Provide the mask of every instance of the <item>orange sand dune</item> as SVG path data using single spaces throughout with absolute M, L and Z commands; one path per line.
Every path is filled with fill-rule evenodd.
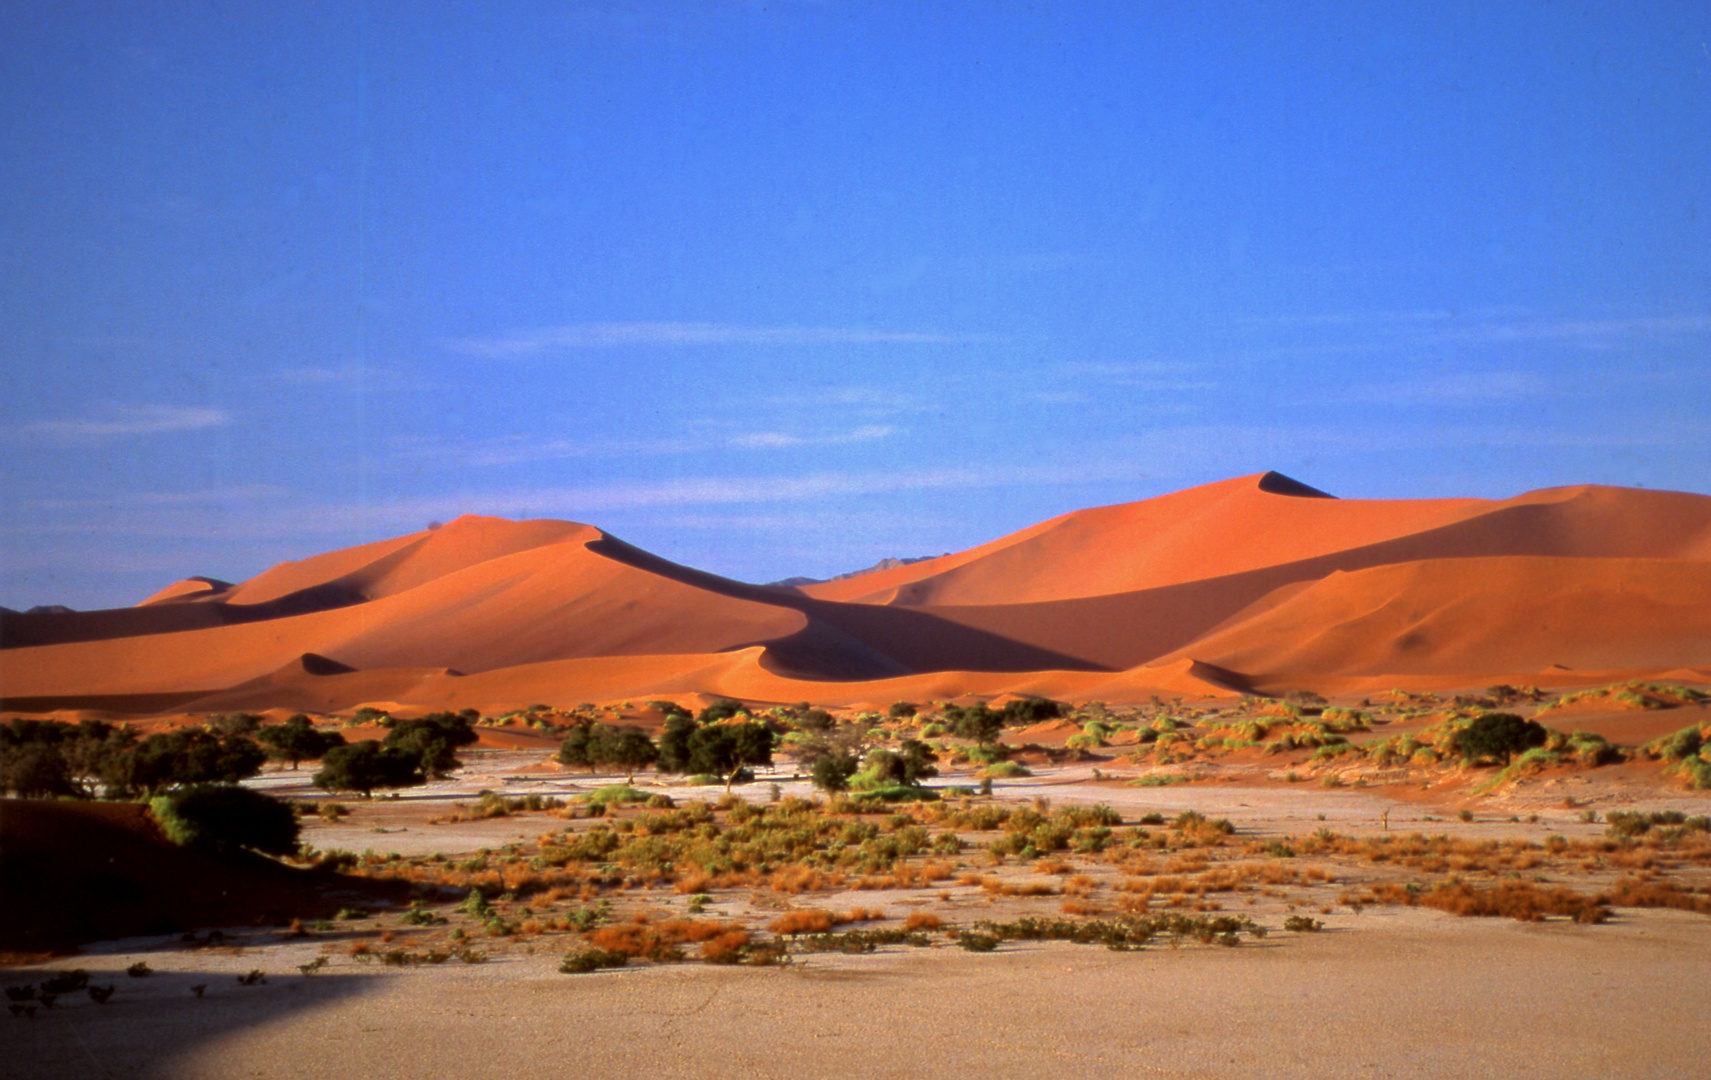
M 1520 554 L 1711 559 L 1711 499 L 1697 495 L 1585 486 L 1539 491 L 1508 500 L 1347 500 L 1292 494 L 1288 478 L 1266 474 L 1226 481 L 1139 502 L 1074 512 L 962 553 L 847 580 L 800 587 L 802 592 L 819 598 L 868 603 L 924 605 L 1017 604 L 1124 593 L 1249 572 L 1393 543 L 1386 560 L 1471 555 Z
M 1249 615 L 1187 646 L 1184 652 L 1226 668 L 1252 673 L 1476 675 L 1491 672 L 1540 672 L 1549 667 L 1612 670 L 1688 666 L 1711 654 L 1711 563 L 1675 560 L 1525 558 L 1519 557 L 1419 561 L 1332 575 L 1297 590 L 1275 605 L 1262 603 Z
M 11 709 L 86 708 L 118 713 L 280 707 L 326 712 L 372 701 L 480 708 L 660 695 L 727 694 L 756 700 L 854 702 L 1028 693 L 1112 700 L 1392 682 L 1462 688 L 1489 680 L 1579 683 L 1587 672 L 1711 672 L 1711 496 L 1602 487 L 1562 487 L 1503 500 L 1338 500 L 1270 472 L 1063 516 L 959 554 L 799 589 L 747 585 L 669 562 L 582 523 L 462 517 L 443 527 L 279 565 L 239 585 L 189 577 L 132 608 L 76 613 L 0 614 L 0 689 Z

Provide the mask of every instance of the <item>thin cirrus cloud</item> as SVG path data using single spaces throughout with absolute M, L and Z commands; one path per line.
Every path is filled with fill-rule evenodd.
M 663 456 L 703 452 L 722 446 L 759 450 L 842 445 L 880 440 L 895 434 L 896 427 L 875 424 L 823 435 L 801 435 L 776 431 L 745 433 L 720 439 L 699 436 L 646 440 L 612 439 L 608 440 L 534 439 L 524 436 L 508 436 L 483 442 L 445 445 L 418 439 L 398 439 L 393 445 L 401 458 L 458 466 L 505 466 L 556 460 Z
M 699 322 L 614 322 L 576 324 L 515 333 L 497 337 L 467 337 L 447 339 L 441 343 L 448 349 L 473 356 L 501 359 L 561 350 L 640 346 L 695 346 L 737 344 L 798 346 L 845 344 L 956 344 L 993 341 L 992 336 L 832 327 L 751 327 Z
M 1148 474 L 1136 463 L 1114 462 L 1097 465 L 947 467 L 889 473 L 824 472 L 793 476 L 687 478 L 650 483 L 551 488 L 454 496 L 436 496 L 360 505 L 319 507 L 309 516 L 322 526 L 350 524 L 371 528 L 378 522 L 409 525 L 433 518 L 443 520 L 467 513 L 507 516 L 561 516 L 587 520 L 587 515 L 614 511 L 683 506 L 757 505 L 813 501 L 830 498 L 911 491 L 970 489 L 1034 485 L 1060 485 L 1142 479 Z
M 114 406 L 85 417 L 37 421 L 23 426 L 19 431 L 61 442 L 99 442 L 112 438 L 184 432 L 223 426 L 231 422 L 232 416 L 226 409 L 172 405 L 137 405 L 133 406 Z

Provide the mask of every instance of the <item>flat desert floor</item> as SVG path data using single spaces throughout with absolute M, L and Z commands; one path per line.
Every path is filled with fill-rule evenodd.
M 125 992 L 105 1007 L 81 1000 L 9 1027 L 6 1075 L 18 1078 L 318 1078 L 513 1077 L 548 1073 L 584 1077 L 916 1077 L 926 1075 L 1129 1077 L 1684 1077 L 1706 1075 L 1700 1032 L 1711 1004 L 1711 927 L 1702 915 L 1636 912 L 1600 927 L 1465 918 L 1412 909 L 1384 909 L 1320 932 L 1229 949 L 1197 946 L 1122 953 L 1066 944 L 1014 945 L 980 956 L 951 947 L 809 957 L 788 967 L 758 969 L 686 965 L 634 968 L 573 977 L 556 973 L 557 954 L 510 954 L 480 965 L 297 974 L 289 968 L 314 956 L 313 946 L 274 943 L 229 956 L 115 952 L 78 959 L 101 981 L 117 981 Z M 127 980 L 121 969 L 141 956 L 157 969 L 148 979 Z M 235 976 L 259 966 L 277 973 L 260 986 L 238 986 Z
M 967 953 L 946 937 L 924 948 L 890 944 L 864 956 L 816 952 L 770 968 L 651 963 L 575 976 L 556 970 L 574 936 L 479 940 L 486 962 L 389 967 L 350 953 L 343 938 L 379 933 L 378 921 L 303 938 L 280 929 L 233 928 L 220 946 L 187 947 L 175 936 L 126 939 L 0 976 L 9 985 L 80 967 L 119 992 L 104 1006 L 74 993 L 32 1018 L 5 1022 L 7 1078 L 453 1077 L 914 1077 L 926 1075 L 1125 1077 L 1681 1077 L 1707 1075 L 1700 1032 L 1711 1009 L 1711 919 L 1693 912 L 1620 908 L 1604 924 L 1460 917 L 1421 907 L 1336 905 L 1337 884 L 1303 885 L 1291 899 L 1324 916 L 1322 932 L 1284 933 L 1282 902 L 1267 895 L 1245 911 L 1274 932 L 1234 947 L 1156 944 L 1130 953 L 1077 944 L 1004 941 L 993 953 Z M 1194 809 L 1231 818 L 1240 836 L 1301 836 L 1324 827 L 1358 837 L 1390 829 L 1472 839 L 1594 838 L 1604 830 L 1542 794 L 1513 807 L 1486 804 L 1473 822 L 1458 821 L 1448 806 L 1401 800 L 1398 789 L 1335 790 L 1208 784 L 1159 789 L 1096 784 L 1082 765 L 998 785 L 999 801 L 1019 806 L 1048 793 L 1057 804 L 1105 801 L 1125 814 Z M 480 753 L 461 777 L 406 799 L 359 803 L 341 823 L 306 820 L 306 840 L 319 846 L 462 855 L 531 838 L 564 822 L 539 813 L 448 823 L 443 818 L 476 790 L 577 792 L 602 781 L 518 772 L 539 754 Z M 952 922 L 1015 914 L 1010 903 L 960 886 L 938 896 Z M 715 916 L 763 921 L 777 913 L 777 898 L 741 890 L 717 901 Z M 1658 790 L 1620 792 L 1622 804 L 1704 811 L 1704 796 Z M 859 902 L 907 908 L 903 895 L 854 891 L 799 900 L 831 909 Z M 263 782 L 288 794 L 307 777 L 273 772 Z M 738 790 L 751 799 L 768 799 L 765 781 Z M 153 974 L 128 978 L 124 969 L 141 960 Z M 258 969 L 267 981 L 241 986 L 238 977 Z M 777 775 L 786 794 L 807 787 Z

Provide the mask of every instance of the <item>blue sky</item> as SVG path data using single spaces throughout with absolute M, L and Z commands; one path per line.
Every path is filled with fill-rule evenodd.
M 475 512 L 585 520 L 674 559 L 747 580 L 838 573 L 884 557 L 958 550 L 1054 514 L 1273 468 L 1345 497 L 1506 496 L 1537 487 L 1592 482 L 1711 492 L 1711 10 L 1700 4 L 1589 5 L 849 4 L 23 4 L 0 16 L 0 604 L 124 605 L 190 573 L 242 579 L 273 563 Z

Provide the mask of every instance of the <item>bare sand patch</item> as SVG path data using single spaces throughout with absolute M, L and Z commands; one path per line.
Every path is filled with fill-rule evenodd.
M 300 944 L 247 949 L 240 955 L 145 956 L 160 974 L 130 981 L 119 970 L 137 954 L 118 952 L 77 961 L 123 991 L 106 1007 L 80 1000 L 9 1028 L 8 1074 L 22 1080 L 80 1075 L 138 1078 L 507 1077 L 548 1073 L 593 1077 L 914 1077 L 922 1075 L 1264 1077 L 1645 1077 L 1697 1075 L 1704 1062 L 1695 1034 L 1711 1001 L 1711 935 L 1703 918 L 1664 912 L 1631 913 L 1598 927 L 1457 919 L 1410 908 L 1362 915 L 1359 927 L 1227 949 L 1192 947 L 1124 953 L 1064 945 L 1008 945 L 987 956 L 946 948 L 804 958 L 788 968 L 649 967 L 581 977 L 556 974 L 556 954 L 508 955 L 480 965 L 378 971 L 342 960 L 310 977 L 290 969 L 313 952 Z M 260 966 L 271 973 L 265 986 L 239 987 L 234 976 Z M 187 993 L 192 983 L 209 986 L 202 1000 Z

